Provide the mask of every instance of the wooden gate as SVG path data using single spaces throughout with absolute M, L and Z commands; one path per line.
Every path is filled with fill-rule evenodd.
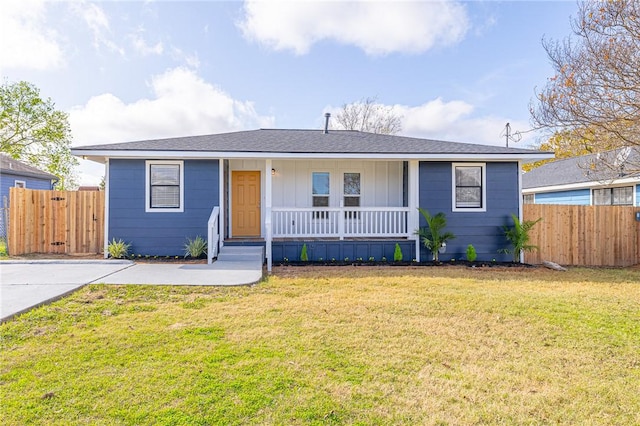
M 78 254 L 99 253 L 103 251 L 104 237 L 104 191 L 58 191 L 34 190 L 10 187 L 8 247 L 10 256 L 31 253 L 55 253 Z

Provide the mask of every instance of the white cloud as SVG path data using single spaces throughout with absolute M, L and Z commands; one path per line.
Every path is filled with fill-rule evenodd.
M 63 66 L 64 62 L 62 51 L 57 41 L 58 36 L 56 32 L 47 28 L 45 17 L 45 2 L 40 0 L 3 0 L 0 11 L 0 74 L 6 69 L 24 69 L 47 70 Z
M 143 56 L 154 55 L 160 55 L 163 53 L 164 49 L 162 42 L 159 42 L 152 46 L 148 44 L 140 34 L 135 33 L 130 35 L 131 42 L 136 52 L 137 52 Z
M 99 50 L 103 45 L 111 51 L 124 55 L 124 49 L 119 46 L 112 40 L 110 24 L 108 16 L 101 7 L 94 3 L 89 3 L 83 0 L 71 4 L 71 10 L 81 17 L 93 35 L 93 39 L 94 49 Z
M 251 102 L 235 100 L 228 94 L 197 76 L 194 71 L 184 68 L 176 68 L 152 77 L 150 85 L 153 97 L 149 99 L 141 99 L 131 103 L 126 103 L 113 94 L 108 93 L 92 97 L 85 105 L 72 108 L 69 118 L 74 138 L 74 145 L 82 145 L 120 142 L 136 140 L 235 131 L 250 128 L 273 126 L 273 117 L 259 115 Z
M 200 64 L 198 53 L 196 51 L 192 54 L 188 54 L 179 48 L 171 45 L 171 56 L 174 60 L 178 62 L 182 62 L 191 68 L 195 69 L 199 68 Z
M 387 2 L 381 1 L 284 1 L 246 0 L 244 7 L 244 18 L 238 25 L 246 38 L 256 41 L 276 50 L 292 50 L 297 54 L 305 54 L 314 43 L 327 39 L 334 40 L 340 43 L 357 46 L 370 55 L 382 55 L 394 52 L 415 53 L 424 52 L 435 46 L 455 44 L 463 38 L 470 26 L 469 19 L 465 7 L 458 2 L 448 1 Z
M 495 116 L 474 116 L 474 106 L 466 101 L 456 100 L 445 102 L 440 97 L 417 106 L 398 105 L 380 105 L 385 108 L 391 107 L 393 112 L 401 117 L 402 130 L 400 135 L 429 139 L 500 146 L 505 144 L 504 129 L 507 122 L 511 121 L 511 128 L 515 131 L 528 129 L 528 123 Z M 340 113 L 341 107 L 328 107 L 324 110 L 334 115 Z M 532 135 L 526 134 L 517 146 L 525 147 Z
M 403 117 L 402 122 L 403 126 L 402 135 L 469 143 L 504 146 L 505 140 L 503 136 L 506 123 L 511 121 L 511 125 L 514 130 L 524 130 L 529 127 L 528 123 L 521 121 L 514 121 L 507 118 L 494 116 L 473 116 L 474 106 L 464 101 L 457 100 L 446 102 L 439 98 L 414 107 L 399 105 L 395 105 L 394 110 Z M 524 140 L 517 146 L 524 147 Z
M 93 97 L 84 105 L 72 108 L 68 115 L 75 146 L 181 136 L 226 132 L 263 127 L 273 127 L 274 118 L 270 116 L 262 116 L 257 113 L 252 102 L 235 100 L 228 94 L 197 76 L 194 71 L 183 68 L 174 68 L 152 78 L 150 86 L 153 96 L 149 99 L 141 99 L 131 103 L 126 103 L 113 94 L 108 93 Z M 83 161 L 79 171 L 80 180 L 83 184 L 96 185 L 104 174 L 103 166 L 95 163 Z

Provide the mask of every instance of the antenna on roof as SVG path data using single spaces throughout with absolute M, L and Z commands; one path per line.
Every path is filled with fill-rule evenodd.
M 329 125 L 329 121 L 331 114 L 327 112 L 326 114 L 325 112 L 325 121 L 324 134 L 328 134 Z
M 506 122 L 505 129 L 504 133 L 506 142 L 506 147 L 509 147 L 509 141 L 516 143 L 520 141 L 522 137 L 520 132 L 516 130 L 515 134 L 511 134 L 511 128 L 510 123 Z

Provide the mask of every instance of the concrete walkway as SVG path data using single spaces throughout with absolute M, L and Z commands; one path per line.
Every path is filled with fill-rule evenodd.
M 228 286 L 253 284 L 259 282 L 263 276 L 264 247 L 224 247 L 214 264 L 164 264 L 142 263 L 138 264 L 125 260 L 64 260 L 0 261 L 0 322 L 38 306 L 57 300 L 89 283 L 102 284 L 192 285 L 205 285 Z
M 96 280 L 91 283 L 120 284 L 185 285 L 207 285 L 226 286 L 255 284 L 263 278 L 264 247 L 256 247 L 225 246 L 218 255 L 217 260 L 210 265 L 206 264 L 137 264 L 133 267 L 124 269 Z

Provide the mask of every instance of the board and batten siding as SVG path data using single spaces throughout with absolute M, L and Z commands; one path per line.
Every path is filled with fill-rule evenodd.
M 506 162 L 486 163 L 486 212 L 454 212 L 452 208 L 452 162 L 420 162 L 419 171 L 419 207 L 426 209 L 433 215 L 442 212 L 446 215 L 447 225 L 445 230 L 453 233 L 456 238 L 447 242 L 446 253 L 439 255 L 442 261 L 466 259 L 466 248 L 471 243 L 477 251 L 477 260 L 488 261 L 495 259 L 499 261 L 511 261 L 511 254 L 498 253 L 498 250 L 509 247 L 501 226 L 512 224 L 511 214 L 519 214 L 518 164 L 514 162 Z M 421 260 L 427 261 L 432 258 L 432 253 L 421 244 Z M 425 219 L 420 214 L 420 227 L 426 227 Z
M 403 161 L 314 160 L 273 160 L 272 165 L 275 172 L 272 178 L 272 206 L 277 207 L 285 207 L 306 208 L 312 206 L 311 180 L 311 172 L 330 172 L 330 207 L 340 207 L 343 195 L 343 173 L 356 172 L 361 174 L 361 207 L 402 207 L 403 203 L 402 180 Z
M 219 160 L 184 160 L 184 212 L 145 212 L 145 160 L 112 159 L 109 163 L 109 223 L 108 240 L 121 238 L 126 242 L 131 244 L 130 253 L 155 256 L 183 256 L 185 240 L 198 236 L 207 237 L 207 222 L 213 208 L 219 205 Z

